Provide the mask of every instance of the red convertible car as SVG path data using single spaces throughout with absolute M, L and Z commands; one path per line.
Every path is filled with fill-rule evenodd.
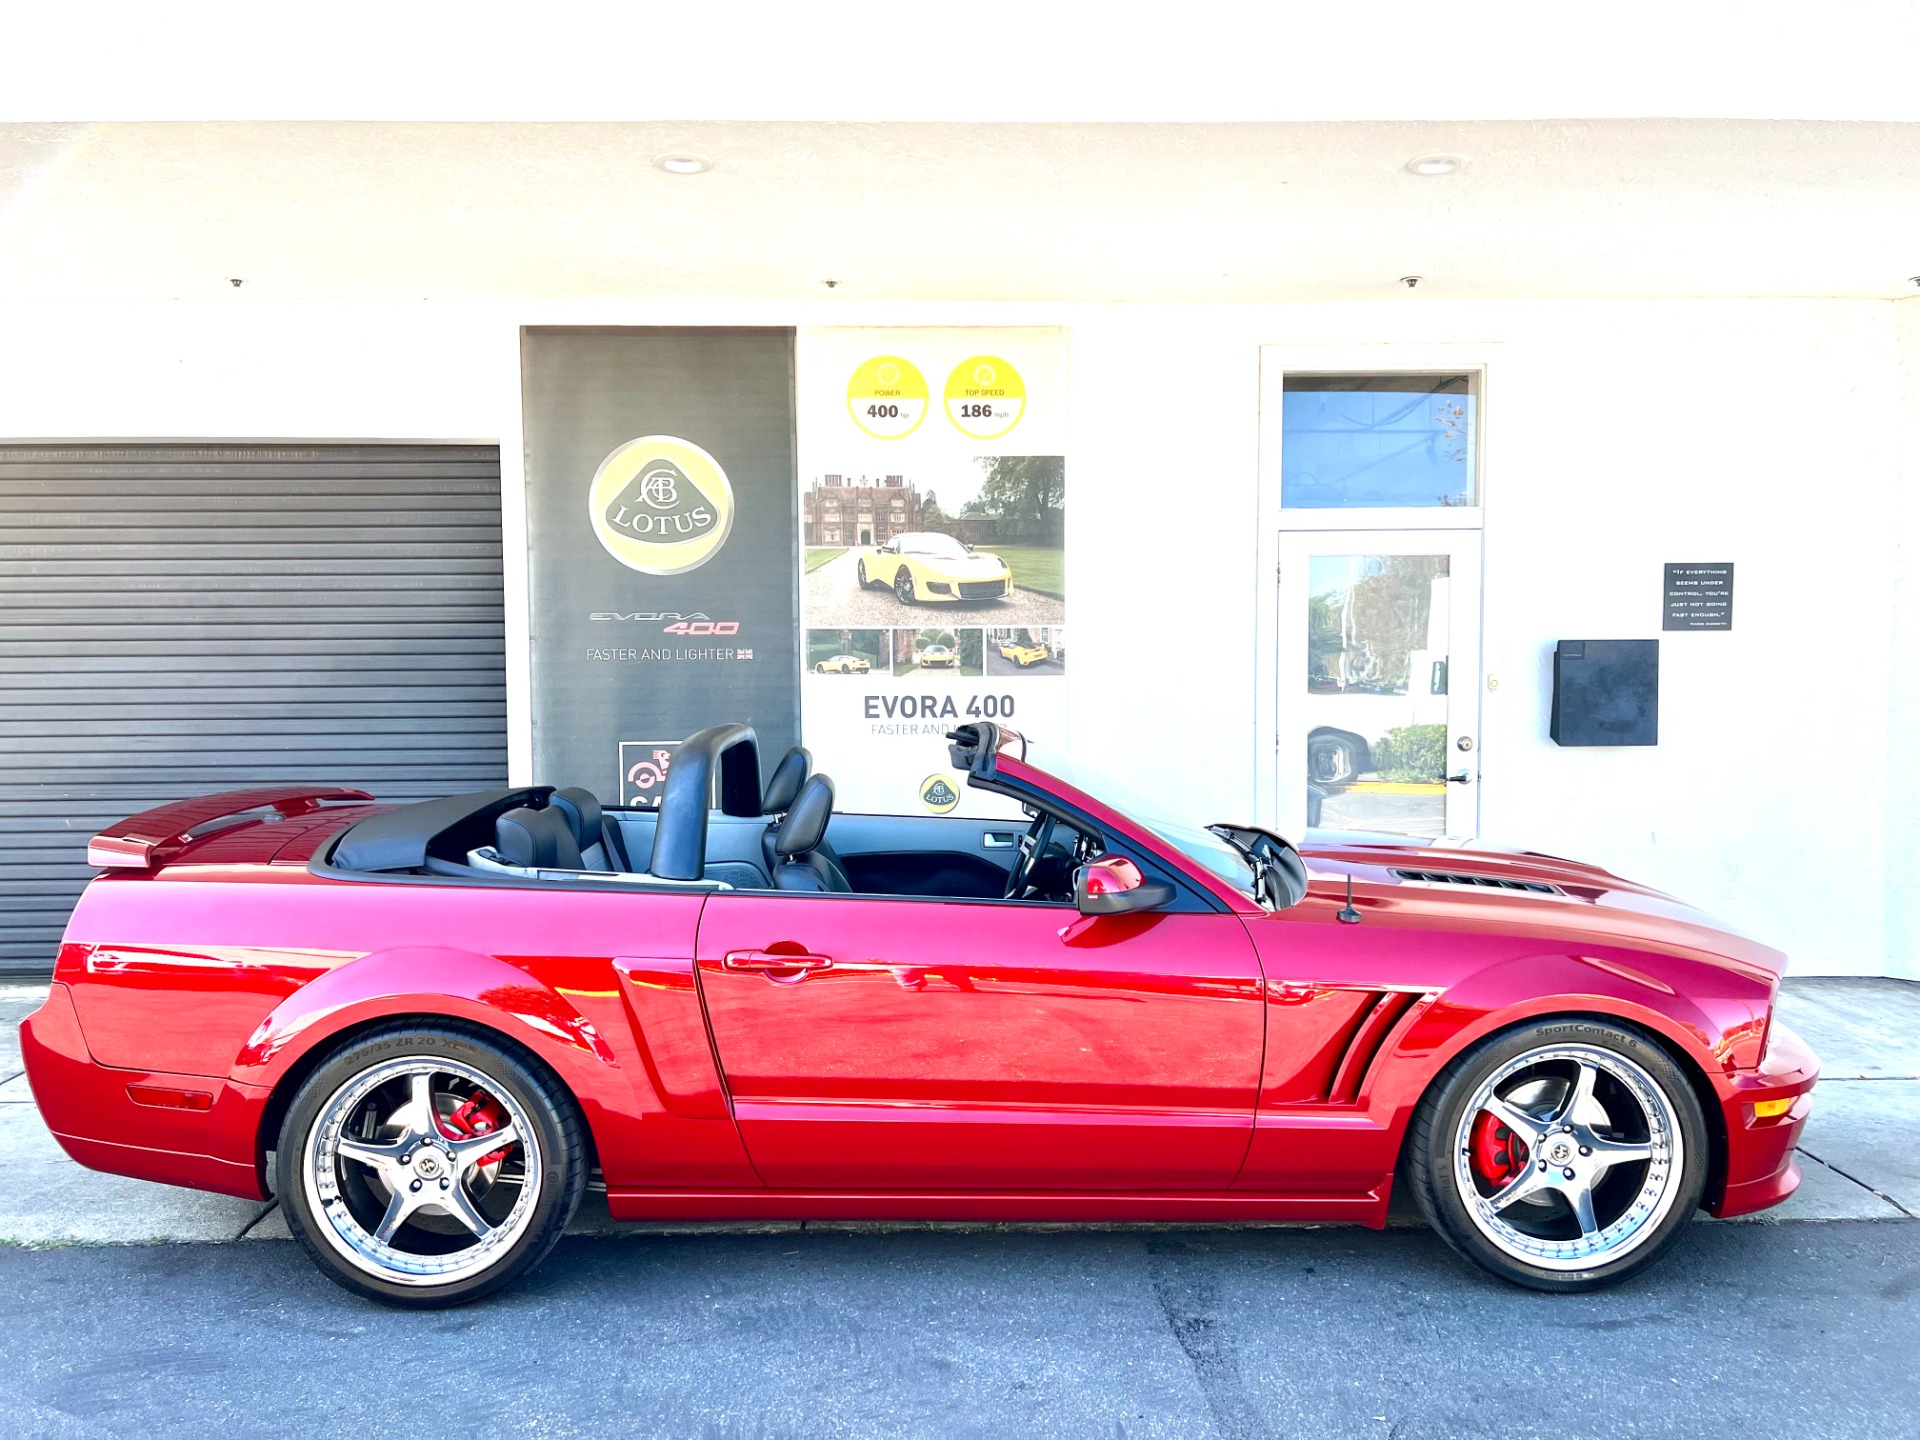
M 834 814 L 832 783 L 796 748 L 763 784 L 753 731 L 718 725 L 678 749 L 659 810 L 603 810 L 587 791 L 532 786 L 384 808 L 362 792 L 308 787 L 242 791 L 158 809 L 101 833 L 89 852 L 101 871 L 71 917 L 49 998 L 22 1032 L 33 1091 L 49 1126 L 80 1163 L 127 1175 L 281 1203 L 294 1236 L 339 1284 L 389 1302 L 427 1307 L 475 1299 L 527 1271 L 553 1246 L 591 1184 L 627 1219 L 870 1218 L 1384 1223 L 1396 1180 L 1449 1245 L 1489 1272 L 1543 1290 L 1586 1290 L 1639 1272 L 1681 1236 L 1697 1208 L 1735 1216 L 1787 1197 L 1818 1062 L 1772 1012 L 1783 957 L 1666 896 L 1589 866 L 1537 854 L 1327 835 L 1304 852 L 1253 826 L 1183 827 L 1107 801 L 1032 764 L 1015 732 L 980 723 L 950 735 L 952 767 L 1024 808 L 1025 821 Z

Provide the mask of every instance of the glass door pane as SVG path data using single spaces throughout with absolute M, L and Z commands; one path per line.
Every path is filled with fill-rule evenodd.
M 1477 535 L 1350 533 L 1286 536 L 1281 578 L 1280 757 L 1284 786 L 1298 797 L 1291 809 L 1310 828 L 1386 832 L 1425 837 L 1473 834 L 1478 757 L 1473 736 L 1477 680 Z

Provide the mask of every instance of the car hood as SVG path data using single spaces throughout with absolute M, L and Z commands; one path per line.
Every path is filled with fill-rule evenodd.
M 1489 924 L 1497 916 L 1501 925 L 1612 947 L 1622 946 L 1685 954 L 1731 965 L 1771 984 L 1784 972 L 1787 957 L 1701 909 L 1647 885 L 1622 878 L 1598 866 L 1517 847 L 1348 832 L 1310 831 L 1299 849 L 1310 873 L 1310 897 L 1343 896 L 1348 875 L 1396 910 L 1440 926 Z
M 940 574 L 962 578 L 995 578 L 1005 573 L 1006 566 L 999 557 L 987 554 L 975 554 L 959 558 L 952 558 L 907 552 L 910 557 L 928 569 Z

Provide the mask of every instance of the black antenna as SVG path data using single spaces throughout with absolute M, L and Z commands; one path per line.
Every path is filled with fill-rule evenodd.
M 1364 917 L 1353 905 L 1353 878 L 1350 871 L 1346 876 L 1346 898 L 1344 908 L 1336 913 L 1336 919 L 1343 924 L 1360 924 Z

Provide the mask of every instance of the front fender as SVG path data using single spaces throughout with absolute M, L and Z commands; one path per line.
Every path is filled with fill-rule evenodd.
M 1433 1076 L 1459 1055 L 1497 1031 L 1541 1016 L 1584 1014 L 1618 1019 L 1655 1033 L 1694 1064 L 1718 1089 L 1727 1083 L 1764 1025 L 1767 998 L 1759 986 L 1751 997 L 1709 985 L 1701 996 L 1627 960 L 1556 954 L 1505 959 L 1469 975 L 1420 1008 L 1380 1067 L 1374 1094 L 1397 1108 L 1410 1110 Z M 1671 977 L 1675 961 L 1664 959 L 1660 970 Z
M 582 1100 L 604 1087 L 619 1069 L 615 1054 L 590 1020 L 547 984 L 493 956 L 447 947 L 411 947 L 373 952 L 328 971 L 285 998 L 260 1023 L 236 1057 L 228 1078 L 234 1083 L 269 1090 L 318 1047 L 352 1027 L 391 1016 L 422 1014 L 469 1020 L 511 1036 L 550 1064 Z

